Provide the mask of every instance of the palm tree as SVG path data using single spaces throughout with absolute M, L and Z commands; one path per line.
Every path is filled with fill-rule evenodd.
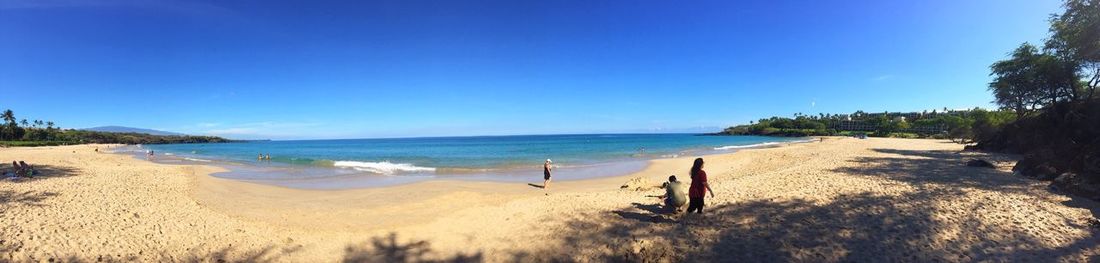
M 16 119 L 12 110 L 9 109 L 0 114 L 0 117 L 7 122 L 3 130 L 3 138 L 9 140 L 15 139 L 16 135 L 16 130 L 17 126 Z
M 10 125 L 14 125 L 16 123 L 16 119 L 12 110 L 8 109 L 9 110 L 6 110 L 1 114 L 0 115 L 3 119 L 5 121 Z
M 25 127 L 28 126 L 29 122 L 25 119 L 22 119 L 20 123 L 21 123 L 21 125 Z
M 52 127 L 56 124 L 55 123 L 51 121 L 49 121 L 45 124 L 47 125 L 47 130 L 49 131 L 54 129 L 54 127 Z

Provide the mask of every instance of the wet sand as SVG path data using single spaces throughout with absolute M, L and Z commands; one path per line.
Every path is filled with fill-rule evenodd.
M 1012 156 L 961 152 L 961 145 L 933 140 L 828 138 L 823 142 L 708 156 L 706 168 L 716 194 L 702 215 L 659 216 L 659 199 L 646 196 L 664 194 L 654 187 L 672 173 L 686 181 L 692 157 L 655 160 L 643 171 L 625 176 L 553 183 L 550 189 L 538 188 L 542 178 L 531 178 L 531 184 L 440 180 L 382 188 L 341 190 L 302 190 L 209 177 L 219 167 L 158 164 L 122 155 L 95 153 L 90 145 L 79 146 L 0 149 L 0 161 L 25 160 L 45 171 L 39 179 L 0 182 L 0 261 L 96 260 L 181 261 L 257 261 L 302 262 L 447 260 L 454 261 L 814 261 L 1088 261 L 1100 252 L 1100 240 L 1088 223 L 1100 204 L 1052 191 L 1044 183 L 1011 175 Z M 965 167 L 965 160 L 977 157 L 995 161 L 999 169 Z M 631 178 L 641 178 L 654 188 L 620 189 Z

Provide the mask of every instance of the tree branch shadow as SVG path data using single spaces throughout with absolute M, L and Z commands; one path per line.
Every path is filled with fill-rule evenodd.
M 430 242 L 423 240 L 403 243 L 398 240 L 396 233 L 391 233 L 384 237 L 376 237 L 372 238 L 369 244 L 353 245 L 346 246 L 345 253 L 342 262 L 452 262 L 458 263 L 465 262 L 483 262 L 483 256 L 481 252 L 468 255 L 460 253 L 446 258 L 433 258 L 433 252 L 431 248 Z
M 50 165 L 32 165 L 36 172 L 32 177 L 22 177 L 22 176 L 13 178 L 5 176 L 3 182 L 20 183 L 29 182 L 53 178 L 74 176 L 79 174 L 80 170 L 73 167 Z M 0 163 L 0 171 L 5 175 L 10 172 L 14 172 L 13 166 L 9 163 Z
M 273 245 L 269 245 L 259 249 L 249 250 L 239 250 L 232 247 L 228 247 L 209 252 L 188 255 L 181 260 L 184 262 L 279 262 L 283 261 L 282 257 L 301 250 L 301 246 L 292 246 L 278 247 Z M 168 259 L 177 260 L 169 256 Z
M 45 206 L 44 201 L 50 198 L 59 195 L 55 192 L 37 191 L 29 190 L 20 192 L 12 190 L 0 190 L 0 203 L 4 206 L 27 206 L 40 207 Z
M 849 165 L 832 170 L 835 172 L 859 176 L 863 176 L 886 179 L 919 187 L 945 187 L 953 189 L 972 188 L 985 190 L 1021 193 L 1035 190 L 1031 185 L 1012 176 L 1012 173 L 996 169 L 969 167 L 964 164 L 968 158 L 976 158 L 990 159 L 996 162 L 1003 162 L 1004 157 L 982 153 L 964 153 L 949 151 L 926 151 L 883 149 L 871 149 L 878 152 L 898 155 L 898 157 L 862 157 L 849 161 Z
M 1000 193 L 1034 196 L 1045 189 L 1003 170 L 967 167 L 964 160 L 975 154 L 943 151 L 874 150 L 899 156 L 859 158 L 835 171 L 851 175 L 873 177 L 913 186 L 912 191 L 884 193 L 871 191 L 833 196 L 823 199 L 765 199 L 719 204 L 709 207 L 703 216 L 689 214 L 670 222 L 653 223 L 649 213 L 656 214 L 658 206 L 638 204 L 610 213 L 587 213 L 568 220 L 564 223 L 565 232 L 546 249 L 511 252 L 512 262 L 626 261 L 633 262 L 667 261 L 702 262 L 758 261 L 835 262 L 1019 261 L 1033 262 L 1085 261 L 1100 248 L 1100 236 L 1072 237 L 1064 242 L 1051 242 L 1050 238 L 1026 225 L 1000 220 L 989 220 L 980 213 L 987 204 L 980 202 L 952 207 L 952 200 L 964 199 L 974 189 Z M 1064 218 L 1067 227 L 1078 229 L 1088 228 L 1082 223 Z M 1099 207 L 1094 201 L 1080 200 L 1078 205 L 1092 209 Z
M 82 255 L 59 255 L 43 258 L 28 258 L 24 259 L 12 258 L 8 252 L 15 251 L 21 248 L 21 244 L 15 244 L 0 242 L 0 254 L 8 254 L 7 260 L 15 262 L 21 261 L 64 262 L 136 262 L 153 260 L 164 262 L 263 262 L 279 262 L 286 261 L 283 257 L 301 250 L 302 246 L 300 245 L 278 247 L 273 245 L 269 245 L 259 249 L 245 250 L 229 247 L 219 249 L 211 251 L 202 252 L 197 248 L 190 249 L 191 252 L 182 256 L 172 252 L 164 251 L 144 256 L 132 253 L 128 254 Z M 145 258 L 151 256 L 153 258 Z

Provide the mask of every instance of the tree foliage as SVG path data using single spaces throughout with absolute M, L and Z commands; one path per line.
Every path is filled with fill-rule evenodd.
M 1036 47 L 1028 43 L 1023 43 L 1011 53 L 1009 59 L 996 62 L 991 65 L 991 74 L 995 79 L 988 85 L 995 98 L 994 102 L 1003 108 L 1015 111 L 1018 117 L 1022 117 L 1031 112 L 1046 105 L 1052 105 L 1060 102 L 1075 101 L 1082 97 L 1080 76 L 1077 72 L 1078 64 L 1072 60 L 1066 59 L 1047 52 L 1042 52 Z
M 1078 82 L 1082 89 L 1082 98 L 1093 98 L 1098 95 L 1096 90 L 1100 84 L 1100 0 L 1068 0 L 1063 3 L 1064 13 L 1052 15 L 1050 22 L 1050 35 L 1045 44 L 1045 48 L 1062 58 L 1071 61 L 1076 64 L 1079 71 L 1086 75 L 1086 81 Z
M 1095 93 L 1100 81 L 1100 0 L 1065 0 L 1063 13 L 1051 15 L 1050 24 L 1050 35 L 1041 51 L 1026 43 L 1011 53 L 1010 58 L 995 63 L 990 67 L 995 80 L 989 86 L 1001 107 L 1016 110 L 1016 118 L 994 113 L 980 113 L 975 115 L 976 122 L 973 126 L 974 137 L 979 139 L 975 149 L 1010 152 L 1025 156 L 1013 169 L 1021 174 L 1047 180 L 1055 179 L 1060 188 L 1095 199 L 1100 198 L 1100 190 L 1095 183 L 1100 182 L 1100 94 Z
M 1012 109 L 1021 118 L 1037 109 L 1060 103 L 1092 99 L 1096 95 L 1095 91 L 1100 83 L 1100 0 L 1068 0 L 1064 3 L 1065 11 L 1061 14 L 1054 14 L 1050 20 L 1050 36 L 1046 41 L 1042 50 L 1028 43 L 1023 43 L 1009 55 L 1008 59 L 995 62 L 991 66 L 991 74 L 995 79 L 988 85 L 995 98 L 995 103 L 1006 109 Z
M 798 136 L 823 136 L 846 135 L 870 132 L 870 136 L 885 137 L 920 137 L 947 138 L 959 143 L 970 143 L 985 135 L 992 133 L 1000 127 L 1016 119 L 1011 111 L 992 111 L 977 108 L 969 110 L 913 113 L 885 113 L 868 114 L 862 111 L 858 111 L 852 114 L 823 114 L 807 117 L 800 114 L 794 118 L 774 117 L 759 120 L 748 125 L 740 125 L 727 128 L 718 134 L 733 135 Z M 912 120 L 904 119 L 903 115 L 918 116 Z M 845 127 L 863 127 L 863 129 L 845 129 Z M 846 122 L 853 125 L 841 125 Z
M 0 117 L 4 122 L 0 128 L 0 140 L 7 141 L 3 145 L 27 146 L 93 143 L 147 144 L 188 143 L 229 142 L 232 140 L 210 136 L 191 136 L 187 135 L 175 136 L 164 136 L 135 133 L 119 133 L 88 131 L 71 129 L 65 130 L 58 127 L 51 121 L 34 120 L 33 122 L 25 120 L 16 121 L 16 116 L 11 109 L 0 113 Z

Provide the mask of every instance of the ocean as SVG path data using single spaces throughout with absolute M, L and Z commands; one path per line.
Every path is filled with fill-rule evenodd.
M 704 136 L 692 134 L 588 134 L 584 135 L 545 135 L 364 139 L 277 141 L 255 141 L 235 143 L 146 145 L 127 147 L 114 150 L 165 163 L 186 163 L 215 165 L 227 168 L 229 172 L 213 174 L 218 177 L 308 189 L 338 189 L 382 186 L 437 179 L 476 180 L 542 183 L 542 163 L 547 159 L 553 160 L 555 180 L 570 180 L 627 174 L 644 169 L 648 160 L 730 152 L 739 149 L 802 141 L 807 138 L 786 138 L 751 136 Z M 257 160 L 259 154 L 270 155 L 270 160 Z M 150 150 L 156 153 L 152 158 L 142 154 Z

